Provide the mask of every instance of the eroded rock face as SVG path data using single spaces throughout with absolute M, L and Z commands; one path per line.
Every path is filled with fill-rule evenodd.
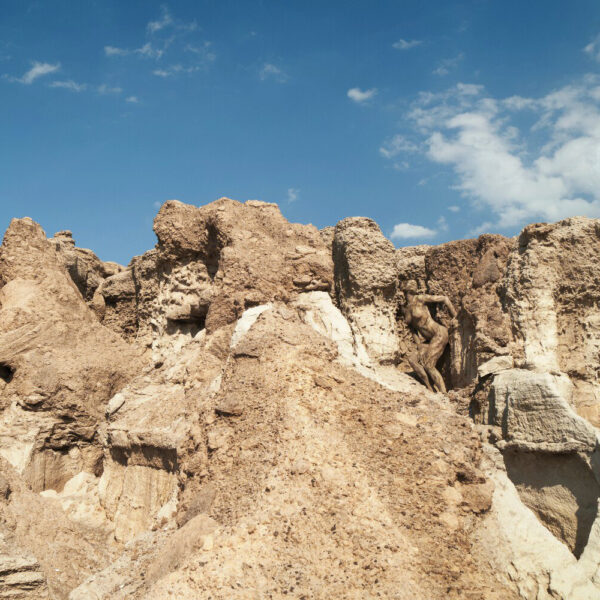
M 531 508 L 551 532 L 568 546 L 578 558 L 587 545 L 591 529 L 598 515 L 598 500 L 600 496 L 600 473 L 598 469 L 597 432 L 585 419 L 576 414 L 569 402 L 573 387 L 567 376 L 517 369 L 501 371 L 494 377 L 490 393 L 489 422 L 500 428 L 502 438 L 496 445 L 503 451 L 507 474 L 516 487 L 524 503 Z
M 194 396 L 208 452 L 199 479 L 203 482 L 184 501 L 182 527 L 165 541 L 166 530 L 158 530 L 149 538 L 138 537 L 119 561 L 72 592 L 71 598 L 165 598 L 169 593 L 179 598 L 237 598 L 278 596 L 286 591 L 294 597 L 343 596 L 351 589 L 358 597 L 395 596 L 401 579 L 405 598 L 459 597 L 466 590 L 491 598 L 510 598 L 512 592 L 494 578 L 477 556 L 469 557 L 466 530 L 489 509 L 492 491 L 477 467 L 482 452 L 477 437 L 467 420 L 452 413 L 450 406 L 429 393 L 413 395 L 411 386 L 388 390 L 340 364 L 338 344 L 314 330 L 327 320 L 316 318 L 318 303 L 302 299 L 298 306 L 312 306 L 312 325 L 304 324 L 294 309 L 279 303 L 242 317 L 218 385 L 213 394 Z M 433 428 L 425 425 L 434 411 L 444 415 Z M 429 516 L 434 505 L 438 516 Z M 199 473 L 198 467 L 183 470 Z M 243 553 L 245 567 L 238 560 Z
M 377 224 L 369 218 L 354 217 L 342 220 L 336 225 L 333 243 L 333 253 L 335 268 L 335 290 L 338 306 L 350 324 L 357 343 L 363 347 L 366 353 L 375 364 L 390 364 L 395 361 L 398 348 L 398 342 L 396 322 L 397 286 L 396 254 L 393 244 L 385 238 Z
M 136 332 L 136 340 L 152 345 L 156 362 L 162 361 L 166 352 L 185 343 L 204 329 L 210 332 L 235 321 L 245 309 L 275 300 L 285 302 L 302 292 L 332 289 L 333 268 L 329 251 L 316 227 L 291 224 L 284 219 L 276 205 L 257 201 L 239 202 L 225 198 L 200 208 L 174 201 L 165 202 L 156 218 L 154 227 L 158 240 L 157 248 L 133 260 L 130 266 L 134 289 Z M 115 278 L 110 278 L 100 290 L 109 304 L 116 306 L 116 315 L 122 311 L 129 330 L 133 321 L 130 286 L 117 295 Z
M 77 247 L 71 231 L 65 230 L 56 233 L 49 241 L 53 244 L 73 281 L 86 301 L 91 301 L 98 286 L 107 278 L 123 270 L 122 266 L 114 262 L 102 262 L 91 250 Z
M 549 371 L 559 370 L 567 374 L 573 383 L 576 410 L 596 426 L 600 425 L 600 400 L 597 365 L 600 348 L 600 312 L 596 306 L 600 297 L 600 274 L 598 268 L 600 257 L 600 226 L 598 220 L 581 217 L 575 217 L 552 224 L 536 224 L 526 227 L 520 235 L 518 251 L 511 254 L 506 275 L 506 303 L 515 331 L 518 351 L 522 353 L 523 363 L 527 368 Z
M 430 247 L 394 248 L 371 219 L 351 218 L 324 230 L 287 223 L 275 205 L 223 199 L 200 208 L 169 200 L 154 221 L 159 244 L 123 269 L 108 270 L 64 232 L 49 240 L 31 219 L 13 221 L 0 250 L 0 456 L 0 520 L 0 596 L 117 599 L 293 597 L 444 599 L 451 598 L 586 600 L 598 594 L 600 544 L 598 438 L 577 393 L 593 388 L 594 308 L 595 271 L 582 249 L 593 242 L 593 221 L 576 219 L 532 229 L 518 248 L 513 240 L 493 235 Z M 474 425 L 460 392 L 432 394 L 407 373 L 402 359 L 411 343 L 402 320 L 397 324 L 404 283 L 415 280 L 420 291 L 450 297 L 460 314 L 446 357 L 445 375 L 451 386 L 473 393 Z M 575 373 L 562 346 L 581 341 L 582 377 Z M 572 265 L 568 271 L 551 258 L 564 239 Z M 538 281 L 552 287 L 554 304 L 532 292 Z M 446 323 L 446 314 L 434 306 L 435 319 Z M 558 326 L 545 330 L 554 310 Z M 538 337 L 556 331 L 558 342 Z
M 499 290 L 502 283 L 508 257 L 514 246 L 514 241 L 499 235 L 483 235 L 476 239 L 451 242 L 429 249 L 425 257 L 425 265 L 428 293 L 448 295 L 458 312 L 458 327 L 450 332 L 450 346 L 446 376 L 451 387 L 464 387 L 476 381 L 478 367 L 495 356 L 511 354 L 509 345 L 512 340 L 511 322 L 502 306 Z M 449 316 L 444 312 L 438 316 L 444 324 L 449 323 Z
M 6 233 L 0 251 L 0 360 L 4 376 L 0 384 L 0 406 L 4 409 L 0 419 L 0 454 L 19 470 L 36 492 L 51 488 L 59 490 L 69 478 L 83 470 L 95 473 L 102 468 L 99 453 L 94 441 L 105 404 L 141 367 L 135 351 L 118 337 L 100 325 L 62 265 L 60 257 L 39 226 L 29 219 L 14 220 Z

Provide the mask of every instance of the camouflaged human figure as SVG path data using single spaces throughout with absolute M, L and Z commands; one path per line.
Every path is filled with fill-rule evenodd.
M 412 352 L 407 358 L 409 363 L 417 375 L 431 391 L 434 387 L 439 392 L 446 393 L 446 388 L 442 377 L 436 366 L 437 362 L 441 356 L 448 342 L 448 329 L 434 320 L 427 306 L 428 303 L 442 303 L 447 307 L 453 318 L 454 324 L 457 312 L 448 297 L 443 295 L 437 295 L 419 294 L 416 281 L 408 281 L 404 289 L 405 300 L 404 317 L 406 322 L 412 330 L 414 340 L 417 346 L 417 352 Z

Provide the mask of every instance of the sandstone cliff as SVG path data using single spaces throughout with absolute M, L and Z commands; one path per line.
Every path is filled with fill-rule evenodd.
M 156 247 L 122 267 L 75 246 L 69 231 L 50 238 L 30 219 L 13 220 L 0 249 L 0 597 L 93 599 L 234 598 L 385 598 L 588 599 L 600 596 L 600 547 L 597 372 L 600 275 L 597 257 L 600 221 L 580 218 L 525 228 L 518 240 L 492 235 L 447 244 L 395 249 L 370 218 L 349 218 L 326 230 L 286 222 L 276 205 L 252 201 L 243 204 L 225 198 L 199 208 L 174 201 L 165 202 L 155 219 Z M 454 326 L 444 308 L 433 309 L 436 320 L 451 326 L 449 346 L 439 362 L 450 394 L 432 394 L 414 378 L 406 359 L 414 344 L 401 317 L 406 282 L 415 281 L 420 292 L 448 296 L 459 313 Z

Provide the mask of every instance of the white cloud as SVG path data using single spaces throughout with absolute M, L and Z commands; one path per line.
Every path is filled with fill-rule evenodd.
M 202 45 L 198 46 L 197 45 L 187 44 L 184 51 L 190 52 L 196 55 L 197 59 L 201 63 L 207 64 L 214 62 L 216 58 L 216 53 L 211 49 L 213 44 L 209 41 L 204 41 Z
M 185 73 L 192 73 L 198 71 L 204 67 L 196 63 L 195 65 L 185 66 L 181 64 L 174 64 L 160 69 L 155 69 L 153 72 L 154 75 L 165 78 L 174 76 L 178 74 Z
M 79 84 L 70 79 L 65 81 L 54 81 L 49 84 L 50 87 L 55 88 L 62 88 L 67 89 L 71 91 L 77 92 L 81 92 L 85 90 L 87 86 L 86 84 Z
M 130 52 L 129 50 L 107 45 L 108 46 L 104 46 L 104 51 L 106 56 L 123 56 L 129 54 Z
M 271 63 L 264 63 L 259 71 L 259 78 L 263 81 L 271 78 L 281 83 L 286 82 L 289 78 L 287 74 L 279 67 Z
M 456 213 L 460 211 L 460 206 L 455 205 L 451 205 L 447 207 L 450 212 Z
M 372 88 L 364 91 L 359 88 L 352 88 L 347 91 L 347 97 L 357 103 L 363 103 L 368 101 L 375 97 L 378 92 L 377 88 Z
M 123 91 L 122 88 L 118 87 L 110 87 L 110 86 L 106 84 L 102 84 L 98 86 L 97 90 L 99 93 L 104 95 L 109 94 L 119 94 Z
M 173 64 L 154 69 L 153 74 L 163 77 L 168 77 L 180 73 L 192 73 L 208 67 L 216 58 L 216 53 L 211 49 L 212 44 L 208 41 L 199 41 L 189 42 L 189 34 L 197 30 L 197 22 L 186 23 L 173 18 L 167 8 L 163 6 L 161 16 L 158 20 L 149 22 L 146 28 L 146 42 L 139 47 L 134 49 L 117 47 L 110 45 L 104 46 L 105 55 L 109 57 L 116 57 L 135 56 L 139 58 L 161 61 L 168 51 L 171 56 L 177 55 L 179 61 Z M 162 30 L 169 27 L 169 33 L 167 37 L 155 35 Z
M 292 203 L 296 201 L 299 197 L 300 191 L 300 189 L 294 188 L 288 188 L 287 193 L 287 201 L 288 203 Z
M 164 50 L 159 49 L 152 46 L 152 44 L 148 42 L 139 48 L 134 50 L 133 52 L 143 57 L 150 58 L 159 59 L 164 55 Z
M 422 40 L 408 40 L 400 39 L 393 44 L 392 43 L 393 48 L 401 50 L 407 50 L 420 45 L 423 43 Z
M 130 103 L 135 103 L 135 104 L 139 103 L 139 98 L 136 96 L 135 96 L 131 95 L 133 96 L 128 96 L 125 100 Z
M 464 53 L 460 53 L 454 57 L 441 60 L 437 67 L 432 71 L 434 75 L 444 76 L 448 74 L 451 70 L 455 69 L 464 57 Z
M 406 223 L 400 223 L 395 225 L 391 234 L 391 239 L 397 239 L 399 240 L 415 238 L 429 238 L 434 237 L 437 233 L 437 231 L 423 226 Z
M 158 20 L 149 22 L 147 25 L 147 29 L 150 34 L 153 34 L 173 24 L 173 19 L 167 8 L 163 6 L 162 9 L 162 15 Z
M 149 41 L 140 47 L 132 50 L 110 46 L 105 46 L 104 49 L 105 55 L 110 57 L 119 56 L 127 56 L 133 54 L 146 58 L 160 59 L 164 53 L 164 49 L 155 48 Z
M 60 69 L 60 63 L 52 64 L 33 61 L 32 66 L 22 77 L 18 78 L 12 77 L 7 77 L 11 81 L 18 82 L 26 85 L 30 85 L 38 78 L 55 72 Z
M 583 49 L 585 53 L 587 53 L 590 57 L 599 62 L 600 62 L 600 33 L 587 45 Z
M 515 228 L 535 219 L 554 221 L 572 215 L 600 216 L 600 76 L 587 76 L 581 82 L 561 88 L 540 98 L 498 99 L 487 96 L 482 87 L 460 84 L 440 94 L 421 94 L 407 116 L 416 134 L 421 136 L 425 156 L 433 162 L 448 166 L 456 176 L 455 188 L 477 208 L 489 210 L 495 218 L 477 228 L 482 230 Z M 536 122 L 531 128 L 536 134 L 529 146 L 515 119 L 516 113 L 524 108 L 531 110 Z
M 407 152 L 412 153 L 418 151 L 419 147 L 398 133 L 391 138 L 385 141 L 379 149 L 380 154 L 386 158 L 392 158 L 403 152 Z

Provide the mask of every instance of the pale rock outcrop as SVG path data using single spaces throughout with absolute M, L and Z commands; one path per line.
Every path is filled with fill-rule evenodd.
M 160 599 L 171 596 L 183 599 L 293 597 L 392 597 L 429 600 L 470 595 L 500 600 L 516 597 L 507 583 L 498 582 L 484 559 L 469 552 L 468 530 L 489 510 L 492 491 L 477 468 L 481 453 L 478 438 L 465 418 L 457 416 L 443 399 L 409 387 L 394 393 L 336 362 L 339 346 L 300 321 L 296 311 L 276 302 L 271 309 L 263 311 L 236 344 L 226 360 L 221 384 L 215 396 L 195 396 L 208 447 L 205 478 L 214 488 L 211 494 L 198 489 L 201 501 L 185 501 L 210 513 L 198 512 L 178 530 L 161 529 L 133 538 L 117 561 L 71 592 L 70 599 Z M 235 399 L 238 411 L 221 410 L 223 401 Z
M 56 233 L 48 240 L 56 249 L 59 257 L 73 281 L 86 301 L 91 301 L 97 288 L 107 278 L 123 270 L 122 266 L 114 262 L 105 262 L 99 259 L 92 250 L 77 247 L 71 231 L 65 230 Z
M 267 310 L 272 308 L 271 303 L 250 308 L 245 311 L 237 322 L 232 335 L 230 345 L 234 349 L 254 324 L 260 315 Z
M 567 376 L 548 373 L 538 373 L 521 369 L 510 369 L 498 373 L 493 379 L 490 398 L 490 423 L 501 427 L 504 442 L 503 447 L 524 450 L 562 453 L 575 451 L 592 453 L 596 449 L 597 437 L 595 429 L 583 418 L 577 415 L 569 403 L 572 395 L 572 383 Z
M 362 345 L 357 345 L 348 322 L 341 312 L 333 303 L 329 293 L 316 291 L 299 294 L 293 305 L 297 310 L 302 321 L 310 326 L 316 331 L 336 343 L 339 358 L 347 365 L 368 365 L 370 361 Z
M 515 350 L 527 368 L 548 371 L 562 371 L 570 377 L 574 385 L 574 401 L 577 412 L 596 426 L 600 425 L 600 385 L 598 381 L 597 364 L 600 351 L 600 312 L 597 307 L 600 296 L 600 277 L 598 269 L 600 262 L 600 224 L 598 220 L 581 217 L 573 217 L 554 224 L 536 224 L 527 226 L 520 235 L 518 251 L 511 254 L 507 269 L 505 286 L 506 306 L 512 322 L 517 342 Z
M 44 497 L 32 491 L 10 464 L 0 457 L 0 471 L 10 493 L 0 497 L 0 598 L 36 598 L 66 599 L 71 590 L 115 558 L 115 547 L 104 530 L 97 530 L 86 524 L 74 522 L 67 517 L 58 500 Z
M 522 245 L 517 255 L 515 241 L 493 235 L 434 247 L 395 249 L 372 220 L 353 217 L 325 230 L 288 223 L 274 204 L 221 200 L 200 208 L 169 200 L 155 219 L 158 246 L 96 283 L 97 263 L 87 263 L 64 233 L 49 241 L 30 219 L 13 222 L 0 252 L 0 452 L 14 467 L 0 459 L 0 596 L 16 591 L 27 597 L 115 600 L 290 598 L 523 599 L 581 600 L 598 596 L 600 539 L 597 432 L 582 415 L 577 395 L 582 381 L 596 385 L 588 368 L 594 354 L 584 343 L 578 357 L 585 362 L 581 378 L 561 364 L 561 342 L 556 344 L 557 361 L 531 360 L 548 341 L 527 348 L 526 336 L 543 334 L 521 310 L 534 311 L 537 300 L 527 286 L 554 264 L 540 247 L 558 247 L 565 236 L 574 275 L 562 271 L 563 290 L 578 272 L 575 242 L 591 243 L 589 222 L 576 219 L 549 227 L 547 238 Z M 467 415 L 466 394 L 432 394 L 395 364 L 406 330 L 396 324 L 403 284 L 414 279 L 423 292 L 448 295 L 459 310 L 459 327 L 448 350 L 447 381 L 474 389 L 476 427 Z M 576 295 L 568 295 L 560 318 L 574 318 Z M 65 255 L 77 257 L 76 277 L 67 275 Z M 584 269 L 592 298 L 596 283 L 591 264 Z M 593 339 L 593 310 L 586 307 L 585 326 Z M 151 365 L 138 357 L 151 350 Z M 441 308 L 434 318 L 447 322 Z
M 207 445 L 199 420 L 199 409 L 219 390 L 211 387 L 216 378 L 220 378 L 228 350 L 228 339 L 232 332 L 228 328 L 208 338 L 203 335 L 182 349 L 176 357 L 170 357 L 159 371 L 138 378 L 111 400 L 107 408 L 107 423 L 103 431 L 104 469 L 99 484 L 99 500 L 108 517 L 114 524 L 114 535 L 117 540 L 127 542 L 148 529 L 174 525 L 177 511 L 184 511 L 206 477 Z
M 496 445 L 502 450 L 507 473 L 519 492 L 522 500 L 557 538 L 563 541 L 578 558 L 584 550 L 594 522 L 598 517 L 598 501 L 600 497 L 600 471 L 598 467 L 598 438 L 596 429 L 575 412 L 570 402 L 574 386 L 566 375 L 533 372 L 521 369 L 508 369 L 500 372 L 493 377 L 489 397 L 488 422 L 498 428 L 501 438 Z
M 115 392 L 128 381 L 141 366 L 136 352 L 115 335 L 101 326 L 67 273 L 52 245 L 39 225 L 27 218 L 13 221 L 6 233 L 0 251 L 0 362 L 5 375 L 0 386 L 0 405 L 4 410 L 0 419 L 0 453 L 21 472 L 36 491 L 51 488 L 60 490 L 66 481 L 80 471 L 96 472 L 101 467 L 99 450 L 94 442 L 104 405 Z
M 510 355 L 501 355 L 494 357 L 480 365 L 479 366 L 477 372 L 480 380 L 485 378 L 490 375 L 494 375 L 506 370 L 514 368 L 514 358 Z
M 367 353 L 363 344 L 354 335 L 348 322 L 339 309 L 334 304 L 329 294 L 322 292 L 309 292 L 300 295 L 291 305 L 296 309 L 301 320 L 316 331 L 336 344 L 338 355 L 336 360 L 345 366 L 352 368 L 365 377 L 374 381 L 390 390 L 429 394 L 427 390 L 422 388 L 421 384 L 394 365 L 384 365 L 373 362 Z
M 209 332 L 234 322 L 248 308 L 275 301 L 287 301 L 299 293 L 317 290 L 328 291 L 332 289 L 333 269 L 330 252 L 316 227 L 288 223 L 282 216 L 277 205 L 257 201 L 239 202 L 224 198 L 200 208 L 172 200 L 162 206 L 155 220 L 154 229 L 158 239 L 156 248 L 133 260 L 130 267 L 135 290 L 135 320 L 132 316 L 131 292 L 110 296 L 109 281 L 99 290 L 113 303 L 117 316 L 123 308 L 124 319 L 129 325 L 135 321 L 135 337 L 138 342 L 152 347 L 155 362 L 160 363 L 175 344 L 186 343 L 205 328 Z
M 0 534 L 0 598 L 15 600 L 44 600 L 49 598 L 46 580 L 37 559 L 33 555 L 18 553 L 12 548 L 8 547 Z
M 596 521 L 588 546 L 578 561 L 568 547 L 550 532 L 529 508 L 522 503 L 522 492 L 518 491 L 506 471 L 503 460 L 498 450 L 488 446 L 485 451 L 485 458 L 482 465 L 487 476 L 494 484 L 494 494 L 492 507 L 486 518 L 477 524 L 473 536 L 475 543 L 474 551 L 485 553 L 495 571 L 506 583 L 517 588 L 521 600 L 554 600 L 558 598 L 565 600 L 588 600 L 600 596 L 600 581 L 598 577 L 598 549 L 600 520 Z
M 394 246 L 382 233 L 379 227 L 373 220 L 362 217 L 354 217 L 342 220 L 336 225 L 333 243 L 333 256 L 335 268 L 335 292 L 338 306 L 350 324 L 356 345 L 361 347 L 360 353 L 366 353 L 374 364 L 393 364 L 397 358 L 398 342 L 396 320 L 398 282 L 396 264 L 396 252 Z

